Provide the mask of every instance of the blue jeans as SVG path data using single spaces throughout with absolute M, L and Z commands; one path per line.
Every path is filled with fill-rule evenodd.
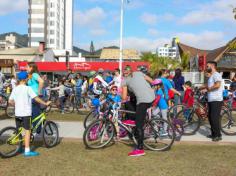
M 38 103 L 33 99 L 32 102 L 32 121 L 41 114 L 41 105 Z M 41 131 L 41 124 L 37 129 L 37 133 L 40 133 Z M 35 124 L 37 124 L 39 120 L 38 120 L 33 123 L 32 124 L 33 127 L 37 125 Z
M 191 109 L 184 109 L 184 114 L 185 120 L 191 120 L 190 117 L 190 115 Z
M 64 106 L 65 100 L 65 96 L 61 96 L 63 97 L 59 97 L 60 109 L 63 113 L 64 110 Z
M 76 88 L 76 97 L 78 102 L 80 102 L 82 91 L 82 89 L 80 88 Z

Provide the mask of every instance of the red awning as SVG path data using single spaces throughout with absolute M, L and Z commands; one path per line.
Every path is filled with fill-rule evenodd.
M 96 71 L 100 68 L 102 68 L 105 70 L 110 70 L 112 71 L 119 67 L 119 62 L 70 62 L 68 67 L 74 71 L 89 71 L 93 70 Z M 36 62 L 36 64 L 38 67 L 39 71 L 44 72 L 62 72 L 67 71 L 67 67 L 65 62 Z M 123 62 L 123 66 L 129 65 L 131 66 L 133 70 L 137 70 L 137 67 L 140 66 L 145 66 L 149 68 L 149 66 L 150 64 L 146 62 Z M 25 70 L 27 65 L 27 62 L 18 62 L 19 70 Z

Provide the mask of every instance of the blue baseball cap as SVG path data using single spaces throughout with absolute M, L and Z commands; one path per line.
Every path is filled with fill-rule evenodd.
M 22 71 L 18 73 L 17 76 L 18 80 L 22 81 L 20 80 L 26 80 L 28 77 L 28 73 L 26 71 Z

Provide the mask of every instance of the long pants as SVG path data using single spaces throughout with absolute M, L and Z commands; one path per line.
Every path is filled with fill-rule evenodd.
M 209 121 L 211 128 L 212 137 L 221 137 L 220 120 L 220 114 L 222 106 L 223 101 L 214 101 L 212 102 L 208 102 L 208 109 L 209 107 L 208 115 Z
M 65 97 L 65 96 L 61 96 L 63 97 L 59 97 L 59 101 L 60 105 L 59 106 L 62 113 L 64 111 Z
M 150 105 L 153 103 L 141 103 L 137 105 L 136 110 L 136 120 L 135 118 L 136 128 L 137 140 L 138 144 L 137 148 L 139 149 L 143 149 L 144 132 L 144 128 L 143 130 L 145 120 L 147 113 L 147 109 L 152 106 Z
M 32 100 L 32 120 L 39 116 L 41 113 L 41 107 L 39 103 L 38 103 L 34 100 Z M 41 131 L 41 124 L 37 129 L 37 133 L 40 133 Z M 39 120 L 35 121 L 33 124 L 32 122 L 32 126 L 36 126 L 36 124 L 37 124 Z

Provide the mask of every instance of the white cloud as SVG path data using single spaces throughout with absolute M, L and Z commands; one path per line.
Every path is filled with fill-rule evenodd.
M 124 48 L 129 48 L 136 49 L 139 51 L 155 51 L 157 47 L 163 46 L 165 44 L 170 44 L 172 40 L 172 37 L 176 37 L 175 36 L 180 38 L 180 42 L 200 49 L 209 49 L 209 50 L 217 48 L 222 46 L 226 44 L 227 41 L 224 40 L 224 35 L 222 32 L 208 31 L 204 31 L 204 32 L 196 34 L 190 33 L 173 33 L 171 37 L 156 38 L 152 39 L 148 38 L 130 37 L 124 38 Z M 116 40 L 110 40 L 95 42 L 94 43 L 97 49 L 109 46 L 113 46 L 114 45 L 119 46 L 119 39 L 114 39 Z M 90 44 L 86 44 L 80 43 L 79 47 L 86 49 L 89 49 Z
M 148 35 L 153 36 L 157 36 L 159 33 L 159 31 L 153 28 L 149 28 L 151 29 L 148 29 L 148 33 L 147 31 Z
M 175 36 L 176 36 L 180 38 L 180 42 L 200 49 L 215 49 L 215 48 L 223 46 L 226 42 L 224 39 L 224 34 L 223 32 L 213 31 L 205 31 L 197 34 L 189 33 L 183 33 L 185 32 L 175 34 Z
M 159 22 L 171 21 L 175 19 L 175 16 L 173 14 L 167 13 L 160 15 L 149 13 L 146 12 L 142 14 L 140 18 L 140 19 L 144 24 L 151 25 L 155 25 Z
M 191 11 L 181 18 L 180 21 L 181 24 L 195 24 L 193 25 L 201 24 L 213 21 L 218 21 L 235 22 L 234 17 L 233 19 L 232 7 L 230 6 L 236 6 L 236 1 L 234 0 L 216 0 L 209 3 L 205 3 L 201 5 L 198 6 L 196 10 L 192 11 Z
M 91 29 L 90 32 L 91 35 L 94 36 L 102 36 L 108 33 L 107 32 L 105 29 L 99 28 L 94 28 L 96 29 Z
M 1 16 L 17 12 L 26 11 L 27 11 L 28 3 L 28 1 L 26 0 L 0 0 L 0 16 Z
M 107 33 L 106 29 L 105 29 L 103 24 L 107 17 L 107 13 L 101 8 L 99 7 L 95 7 L 82 12 L 83 11 L 76 11 L 75 14 L 74 19 L 75 25 L 77 24 L 80 28 L 82 27 L 88 30 L 91 35 L 94 36 L 99 36 L 104 35 Z
M 102 22 L 106 17 L 107 16 L 105 12 L 102 8 L 98 7 L 94 7 L 96 8 L 88 9 L 88 10 L 83 12 L 81 11 L 76 11 L 74 15 L 75 21 L 75 23 L 82 27 L 91 26 L 96 27 L 100 26 Z
M 143 23 L 149 25 L 156 25 L 158 18 L 159 17 L 155 14 L 147 13 L 146 12 L 142 14 L 140 18 Z

